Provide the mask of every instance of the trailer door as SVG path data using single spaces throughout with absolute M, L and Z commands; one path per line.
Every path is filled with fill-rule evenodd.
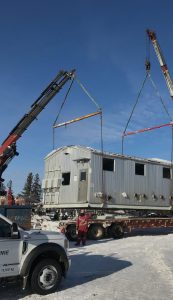
M 84 169 L 79 171 L 79 183 L 78 198 L 78 202 L 81 203 L 85 203 L 87 202 L 87 198 L 88 182 L 88 170 L 86 169 Z

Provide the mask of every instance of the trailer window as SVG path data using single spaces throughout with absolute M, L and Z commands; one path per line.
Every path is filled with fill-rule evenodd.
M 62 185 L 70 185 L 70 172 L 66 173 L 62 173 Z
M 86 172 L 81 172 L 80 175 L 80 181 L 86 181 Z
M 171 177 L 171 172 L 170 168 L 163 167 L 163 178 L 165 178 L 170 179 Z
M 103 159 L 103 170 L 108 171 L 114 171 L 114 159 L 104 158 Z
M 135 164 L 135 175 L 140 175 L 144 176 L 145 174 L 144 175 L 145 171 L 145 165 L 144 164 L 136 163 Z

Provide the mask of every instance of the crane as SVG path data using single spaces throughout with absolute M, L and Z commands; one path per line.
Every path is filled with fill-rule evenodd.
M 21 137 L 24 132 L 29 126 L 37 117 L 39 114 L 66 83 L 66 82 L 74 77 L 75 70 L 70 70 L 72 71 L 60 71 L 54 79 L 43 91 L 40 95 L 34 102 L 31 106 L 30 111 L 23 116 L 17 124 L 12 130 L 4 141 L 0 147 L 0 195 L 4 195 L 4 190 L 2 182 L 5 180 L 2 177 L 2 175 L 9 163 L 13 158 L 15 156 L 19 154 L 16 149 L 16 144 L 17 140 Z
M 157 38 L 155 32 L 151 31 L 148 28 L 147 32 L 148 36 L 152 43 L 156 54 L 162 71 L 165 78 L 166 82 L 170 95 L 173 101 L 173 84 L 168 68 L 162 53 L 161 50 L 160 46 L 157 40 Z

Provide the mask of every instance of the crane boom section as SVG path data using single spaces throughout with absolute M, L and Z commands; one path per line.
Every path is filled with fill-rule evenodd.
M 31 106 L 31 107 L 30 111 L 21 118 L 21 119 L 9 134 L 2 144 L 0 148 L 0 178 L 1 180 L 1 175 L 4 170 L 11 159 L 16 155 L 19 155 L 16 151 L 16 142 L 33 121 L 34 120 L 36 119 L 39 114 L 59 91 L 63 86 L 66 82 L 74 76 L 75 70 L 73 70 L 69 72 L 65 71 L 60 71 L 55 78 L 47 87 L 36 100 Z
M 172 99 L 173 101 L 173 84 L 168 68 L 162 53 L 161 50 L 160 46 L 157 40 L 156 34 L 153 32 L 149 30 L 147 30 L 147 33 L 152 43 L 156 54 L 160 65 L 164 76 L 166 81 L 167 86 Z

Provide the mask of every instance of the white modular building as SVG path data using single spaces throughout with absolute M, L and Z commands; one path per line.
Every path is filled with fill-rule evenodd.
M 45 158 L 45 171 L 44 178 L 42 183 L 44 203 L 45 207 L 60 208 L 92 208 L 142 210 L 172 210 L 173 198 L 173 190 L 172 167 L 171 162 L 157 159 L 145 159 L 106 152 L 102 153 L 92 148 L 80 146 L 67 146 L 57 149 L 48 154 Z

